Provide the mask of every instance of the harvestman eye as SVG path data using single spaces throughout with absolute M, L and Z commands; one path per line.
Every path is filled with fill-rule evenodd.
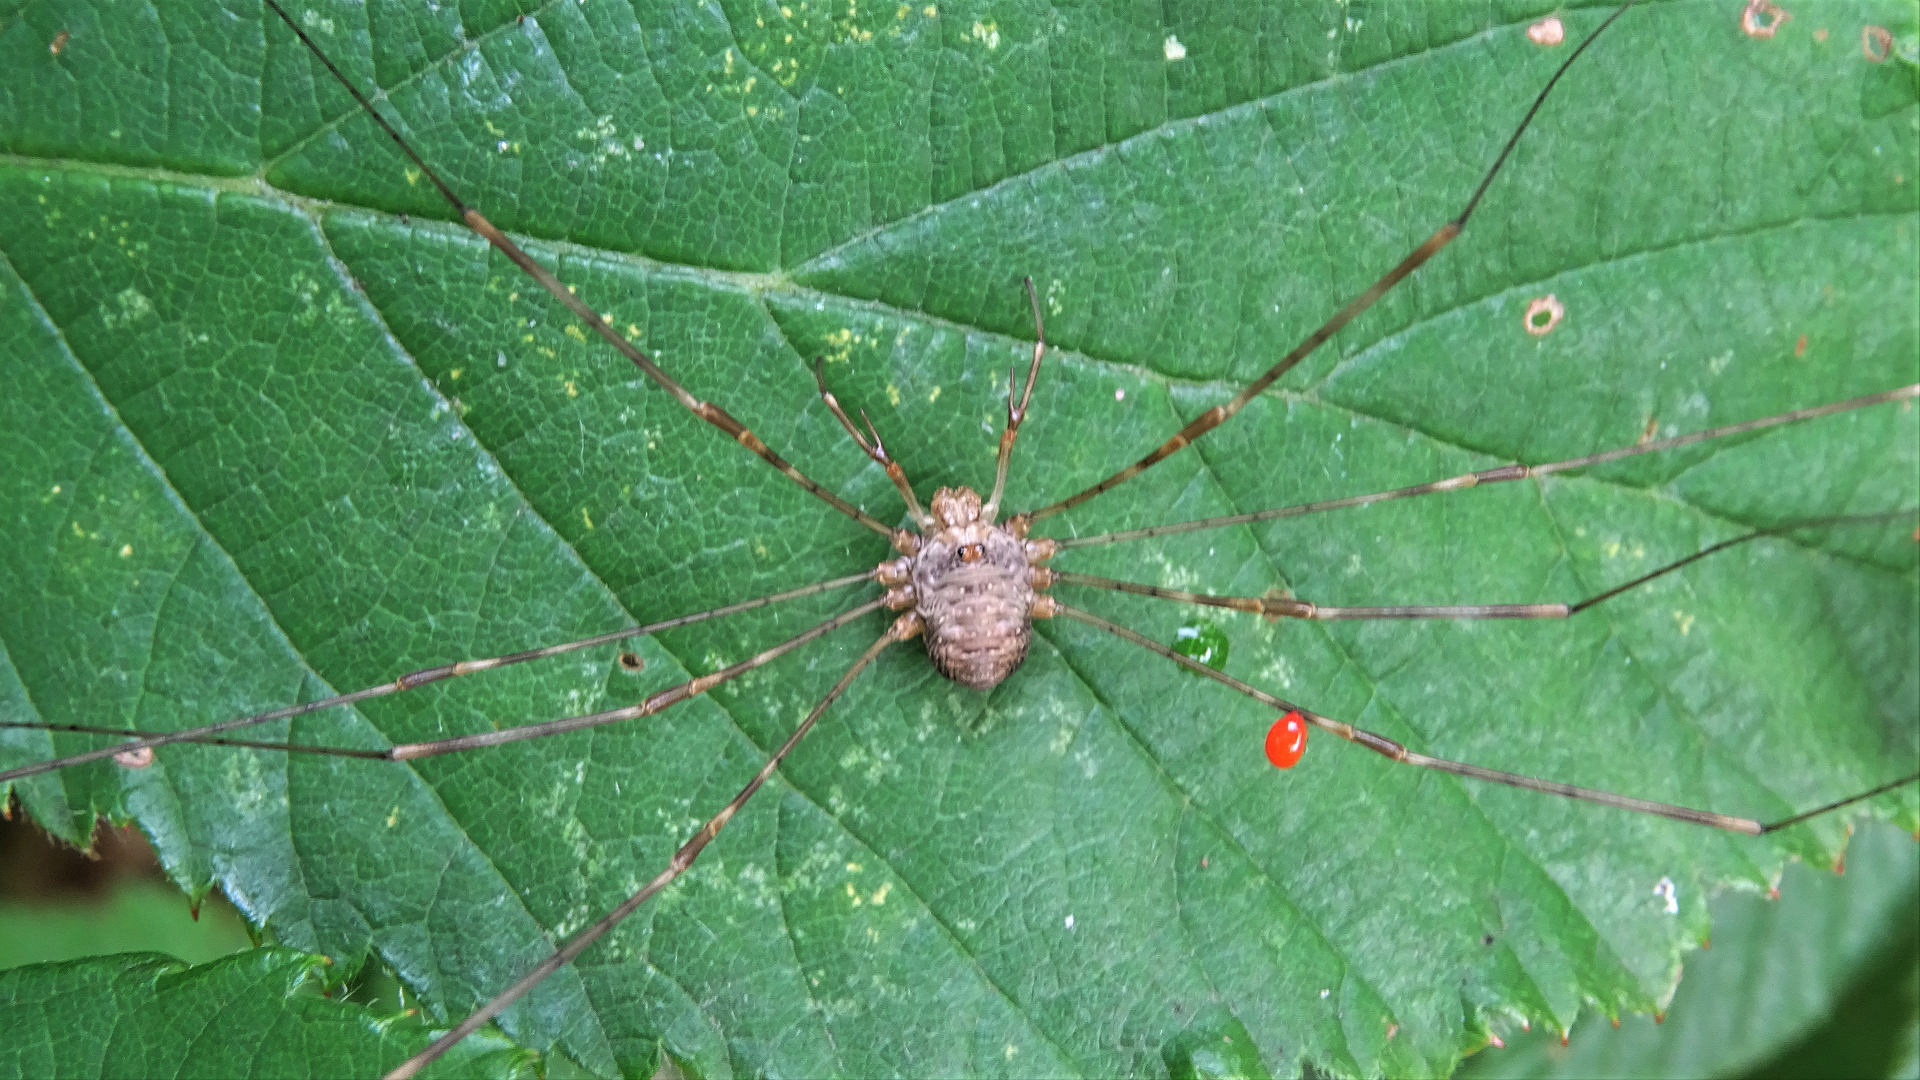
M 683 875 L 751 804 L 758 813 L 769 800 L 752 800 L 815 728 L 839 719 L 836 703 L 895 644 L 914 642 L 932 671 L 1001 705 L 1025 690 L 1016 677 L 1040 650 L 1071 649 L 1048 636 L 1047 622 L 1089 629 L 1103 642 L 1120 642 L 1143 668 L 1183 669 L 1201 677 L 1191 684 L 1216 695 L 1224 711 L 1252 701 L 1272 726 L 1235 732 L 1251 761 L 1262 754 L 1288 781 L 1342 750 L 1325 740 L 1316 743 L 1316 761 L 1303 763 L 1310 727 L 1374 753 L 1368 764 L 1392 772 L 1409 765 L 1466 779 L 1469 793 L 1499 786 L 1668 820 L 1661 828 L 1710 828 L 1749 836 L 1777 832 L 1914 782 L 1895 762 L 1859 790 L 1832 792 L 1833 802 L 1766 817 L 1736 806 L 1726 810 L 1680 806 L 1630 792 L 1611 792 L 1428 754 L 1419 743 L 1357 725 L 1371 717 L 1317 712 L 1304 682 L 1270 671 L 1225 670 L 1197 660 L 1120 618 L 1092 610 L 1183 612 L 1197 606 L 1261 616 L 1266 622 L 1475 625 L 1492 621 L 1571 625 L 1670 587 L 1705 562 L 1808 537 L 1887 528 L 1907 529 L 1917 508 L 1775 518 L 1732 536 L 1700 542 L 1694 551 L 1614 577 L 1604 587 L 1504 599 L 1512 602 L 1344 604 L 1337 595 L 1307 599 L 1269 589 L 1261 595 L 1178 587 L 1073 570 L 1096 562 L 1102 549 L 1146 548 L 1167 539 L 1349 511 L 1357 520 L 1376 521 L 1393 504 L 1471 499 L 1466 489 L 1512 485 L 1515 489 L 1635 460 L 1716 452 L 1775 429 L 1795 429 L 1912 409 L 1920 384 L 1887 386 L 1844 399 L 1789 410 L 1748 413 L 1717 425 L 1671 423 L 1657 440 L 1652 420 L 1638 417 L 1618 442 L 1595 444 L 1582 454 L 1435 474 L 1420 482 L 1296 502 L 1280 501 L 1207 518 L 1176 514 L 1132 528 L 1083 528 L 1076 522 L 1076 510 L 1168 462 L 1186 460 L 1223 441 L 1211 433 L 1280 397 L 1281 380 L 1420 269 L 1473 231 L 1468 225 L 1564 76 L 1624 12 L 1617 12 L 1572 47 L 1530 107 L 1516 106 L 1513 131 L 1456 213 L 1343 307 L 1249 381 L 1187 412 L 1184 424 L 1143 447 L 1122 447 L 1094 458 L 1132 463 L 1069 473 L 1061 462 L 1035 452 L 1015 464 L 1022 429 L 1040 429 L 1051 420 L 1035 391 L 1049 375 L 1048 317 L 1060 317 L 1015 269 L 1002 290 L 1020 295 L 1034 340 L 1024 368 L 1008 369 L 991 478 L 938 486 L 922 504 L 920 493 L 932 486 L 914 473 L 928 458 L 920 454 L 895 456 L 916 433 L 876 422 L 844 384 L 845 407 L 832 387 L 846 377 L 822 357 L 812 363 L 818 407 L 842 429 L 900 509 L 879 512 L 800 466 L 720 403 L 698 395 L 712 391 L 717 397 L 737 388 L 698 385 L 655 352 L 638 325 L 605 317 L 553 269 L 461 198 L 459 182 L 442 175 L 391 118 L 384 92 L 370 93 L 335 65 L 309 31 L 312 27 L 269 0 L 269 6 L 407 159 L 408 176 L 443 196 L 452 215 L 525 276 L 520 285 L 486 282 L 487 292 L 538 287 L 580 320 L 568 330 L 581 340 L 596 337 L 623 359 L 596 347 L 593 359 L 566 363 L 619 363 L 633 383 L 623 391 L 671 402 L 681 411 L 673 438 L 708 438 L 715 454 L 750 454 L 811 501 L 827 520 L 864 531 L 863 539 L 887 549 L 886 559 L 821 572 L 840 576 L 760 593 L 703 610 L 506 654 L 437 664 L 342 694 L 310 695 L 311 701 L 181 731 L 147 731 L 106 725 L 7 722 L 10 727 L 113 737 L 95 749 L 0 772 L 0 784 L 106 758 L 130 768 L 166 763 L 169 754 L 223 747 L 239 755 L 277 749 L 352 759 L 338 763 L 341 770 L 406 769 L 398 763 L 488 751 L 548 736 L 679 714 L 668 709 L 758 680 L 777 662 L 844 628 L 867 634 L 865 648 L 837 664 L 839 675 L 826 692 L 787 721 L 792 726 L 732 798 L 667 809 L 666 792 L 619 792 L 619 797 L 661 806 L 661 815 L 685 824 L 684 842 L 650 879 L 634 879 L 627 899 L 609 912 L 583 913 L 555 935 L 554 951 L 502 984 L 463 989 L 484 1004 L 394 1073 L 410 1077 L 586 952 Z M 385 746 L 319 746 L 228 738 L 230 732 L 653 635 L 670 642 L 676 631 L 741 613 L 806 610 L 830 597 L 836 613 L 782 628 L 747 655 L 691 665 L 704 673 L 678 682 L 649 684 L 658 674 L 634 651 L 623 649 L 613 655 L 617 675 L 609 692 L 654 686 L 638 699 L 606 702 L 608 707 L 525 723 L 522 717 L 489 717 L 471 730 Z M 1561 326 L 1567 305 L 1549 293 L 1526 304 L 1519 328 L 1507 308 L 1504 325 L 1544 348 L 1602 318 L 1584 313 Z M 1008 478 L 1016 468 L 1069 478 L 1037 487 L 1059 497 L 1036 506 L 1014 505 Z M 1771 4 L 1750 4 L 1741 25 L 1754 38 L 1773 38 L 1789 16 Z M 1533 46 L 1557 46 L 1565 35 L 1558 19 L 1528 29 Z M 849 885 L 847 895 L 866 912 L 885 906 L 891 883 L 862 894 Z M 1060 922 L 1067 932 L 1091 934 L 1097 920 L 1070 913 Z M 1094 398 L 1132 409 L 1144 395 L 1117 390 Z M 991 793 L 945 792 L 943 805 L 964 806 Z M 577 515 L 588 532 L 606 527 L 583 508 Z M 569 398 L 580 396 L 574 375 L 558 376 Z M 1190 50 L 1164 50 L 1168 63 L 1188 62 Z M 660 437 L 643 432 L 633 444 L 654 450 Z M 1391 1041 L 1401 1031 L 1397 1020 L 1379 1025 Z M 1214 854 L 1194 854 L 1195 864 L 1209 870 Z M 604 154 L 638 142 L 596 144 Z M 139 305 L 122 296 L 117 319 Z M 1661 898 L 1677 912 L 1675 884 Z M 1100 607 L 1138 597 L 1140 607 Z M 689 790 L 705 790 L 703 778 L 689 778 Z M 1496 942 L 1496 934 L 1477 937 L 1484 948 Z M 1276 804 L 1286 798 L 1274 773 Z

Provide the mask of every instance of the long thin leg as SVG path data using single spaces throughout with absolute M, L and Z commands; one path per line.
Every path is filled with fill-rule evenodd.
M 1275 618 L 1322 620 L 1448 619 L 1564 619 L 1716 553 L 1750 541 L 1813 528 L 1878 523 L 1920 514 L 1920 508 L 1882 514 L 1838 516 L 1802 521 L 1748 533 L 1719 542 L 1620 585 L 1573 603 L 1462 605 L 1407 605 L 1368 607 L 1331 607 L 1291 598 L 1229 596 L 1197 593 L 1058 570 L 1052 572 L 1053 583 L 1104 589 L 1205 606 L 1217 607 Z
M 1560 473 L 1734 435 L 1855 410 L 1877 404 L 1920 398 L 1920 383 L 1837 402 L 1560 461 L 1534 466 L 1511 464 L 1393 490 L 1320 501 L 1260 511 L 1081 537 L 1054 539 L 1058 550 L 1095 546 L 1365 506 L 1376 503 Z
M 814 370 L 818 391 L 827 407 L 860 448 L 876 463 L 881 465 L 902 496 L 911 516 L 923 531 L 932 528 L 933 519 L 921 506 L 901 466 L 891 458 L 869 417 L 861 409 L 861 418 L 867 424 L 868 435 L 863 435 L 853 423 L 827 386 L 824 377 L 824 358 L 816 357 Z
M 884 599 L 871 601 L 825 621 L 743 661 L 665 689 L 632 706 L 478 734 L 419 743 L 401 744 L 382 750 L 278 744 L 212 738 L 192 732 L 153 735 L 149 738 L 119 743 L 106 752 L 116 757 L 154 744 L 183 742 L 273 750 L 286 750 L 323 755 L 393 761 L 410 760 L 499 745 L 645 717 L 700 694 L 771 661 L 884 606 Z M 7 723 L 0 727 L 130 734 L 147 734 L 79 725 L 47 725 Z M 57 763 L 43 763 L 33 768 L 43 771 Z
M 278 743 L 210 737 L 200 737 L 184 741 L 193 745 L 206 745 L 253 749 L 268 751 L 352 757 L 374 760 L 389 760 L 388 751 L 379 750 L 314 746 L 292 743 Z M 48 724 L 0 721 L 0 729 L 15 730 L 37 730 L 55 732 L 161 738 L 173 733 L 156 732 L 100 726 L 60 723 Z M 125 749 L 115 747 L 116 753 L 128 753 Z
M 582 952 L 685 871 L 732 818 L 761 787 L 798 743 L 808 734 L 825 710 L 843 693 L 857 675 L 889 645 L 918 635 L 923 628 L 918 614 L 910 612 L 903 615 L 853 663 L 802 722 L 737 795 L 677 850 L 666 868 L 615 909 L 576 936 L 519 981 L 480 1007 L 453 1029 L 387 1075 L 387 1080 L 402 1080 L 411 1077 Z
M 1504 785 L 1687 822 L 1748 835 L 1762 835 L 1920 780 L 1920 773 L 1901 778 L 1819 808 L 1769 823 L 1549 781 L 1411 752 L 1395 740 L 1328 718 L 1276 697 L 1185 656 L 1134 631 L 1068 605 L 1056 602 L 1056 615 L 1077 619 L 1163 656 L 1244 695 L 1284 713 L 1295 713 L 1311 724 L 1371 750 L 1394 761 Z
M 1030 367 L 1016 405 L 1016 369 L 1010 365 L 1007 404 L 1008 417 L 999 442 L 995 481 L 991 495 L 981 512 L 982 520 L 991 523 L 996 521 L 1009 470 L 1011 451 L 1022 423 L 1028 414 L 1032 394 L 1046 346 L 1042 316 L 1032 279 L 1029 275 L 1022 280 L 1028 296 L 1035 326 L 1035 343 Z
M 344 694 L 169 734 L 144 736 L 115 745 L 0 772 L 0 785 L 18 779 L 146 748 L 178 742 L 200 742 L 222 733 L 400 692 L 446 679 L 554 656 L 667 629 L 689 625 L 851 585 L 872 579 L 878 571 L 869 571 L 700 612 L 564 643 L 486 659 L 470 660 L 415 671 L 388 682 Z M 7 727 L 48 729 L 49 725 L 12 723 Z
M 466 205 L 331 61 L 276 0 L 264 0 L 357 102 L 422 172 L 469 227 L 505 255 L 690 412 L 726 433 L 820 500 L 859 523 L 892 540 L 900 539 L 897 531 L 837 496 L 787 462 L 721 407 L 696 398 L 624 337 L 475 209 Z
M 1379 607 L 1330 607 L 1290 598 L 1245 597 L 1197 593 L 1058 570 L 1053 572 L 1053 583 L 1102 589 L 1198 605 L 1225 608 L 1264 616 L 1324 620 L 1369 619 L 1547 619 L 1568 617 L 1570 606 L 1563 603 L 1483 605 L 1410 605 Z
M 875 599 L 844 612 L 747 659 L 660 691 L 635 705 L 590 714 L 476 734 L 426 742 L 396 745 L 387 754 L 394 760 L 409 760 L 499 745 L 643 717 L 700 694 L 739 675 L 759 667 L 795 649 L 885 606 L 885 599 Z
M 1027 521 L 1038 521 L 1079 505 L 1128 480 L 1175 453 L 1236 414 L 1251 401 L 1458 236 L 1500 170 L 1558 82 L 1578 58 L 1628 8 L 1624 5 L 1611 15 L 1571 53 L 1545 85 L 1461 212 L 1362 293 L 1299 343 L 1278 362 L 1229 400 L 1204 412 L 1143 458 L 1079 493 L 1042 508 L 1017 516 Z

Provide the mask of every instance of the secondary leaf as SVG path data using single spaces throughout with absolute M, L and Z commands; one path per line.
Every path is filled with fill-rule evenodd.
M 1555 1033 L 1509 1038 L 1507 1048 L 1477 1053 L 1459 1075 L 1465 1080 L 1490 1080 L 1495 1077 L 1648 1077 L 1854 1075 L 1900 1076 L 1899 1041 L 1911 1042 L 1920 1021 L 1920 1001 L 1914 992 L 1915 908 L 1920 902 L 1920 856 L 1910 835 L 1879 826 L 1855 837 L 1844 876 L 1809 867 L 1788 867 L 1775 900 L 1743 895 L 1717 898 L 1712 949 L 1687 957 L 1687 972 L 1662 1024 L 1642 1016 L 1625 1021 L 1616 1032 L 1603 1022 L 1581 1024 L 1564 1047 Z M 1783 1056 L 1798 1045 L 1801 1061 Z
M 424 1046 L 432 1036 L 417 1024 L 374 1017 L 359 1005 L 329 1000 L 318 993 L 327 959 L 268 947 L 191 967 L 164 955 L 134 953 L 17 968 L 0 975 L 0 1071 L 19 1076 L 180 1076 L 263 1077 L 372 1075 L 393 1068 Z M 459 1048 L 434 1074 L 511 1077 L 530 1076 L 533 1056 L 493 1034 L 484 1034 Z

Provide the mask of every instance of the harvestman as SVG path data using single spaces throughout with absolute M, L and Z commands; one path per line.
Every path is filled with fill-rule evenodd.
M 1753 835 L 1785 827 L 1919 779 L 1909 776 L 1782 821 L 1762 822 L 1548 782 L 1410 752 L 1398 743 L 1275 697 L 1130 630 L 1052 598 L 1053 585 L 1083 586 L 1279 617 L 1310 619 L 1564 619 L 1722 549 L 1759 538 L 1847 522 L 1833 517 L 1762 530 L 1729 540 L 1577 603 L 1450 606 L 1328 607 L 1288 598 L 1210 595 L 1053 570 L 1051 558 L 1067 550 L 1377 503 L 1559 473 L 1746 432 L 1920 396 L 1917 385 L 1558 462 L 1497 468 L 1396 490 L 1178 524 L 1057 540 L 1030 535 L 1031 526 L 1124 483 L 1223 423 L 1458 235 L 1559 78 L 1600 32 L 1588 37 L 1549 80 L 1459 216 L 1230 401 L 1205 412 L 1138 462 L 1078 494 L 1033 511 L 1002 516 L 1011 452 L 1030 407 L 1045 348 L 1040 303 L 1028 282 L 1037 338 L 1024 378 L 1009 373 L 1006 421 L 1000 437 L 992 489 L 984 500 L 968 489 L 941 489 L 923 509 L 903 468 L 890 457 L 870 420 L 863 434 L 819 377 L 819 393 L 848 434 L 893 481 L 918 532 L 887 525 L 809 479 L 718 406 L 695 398 L 442 182 L 293 21 L 269 2 L 472 228 L 695 414 L 759 456 L 818 499 L 887 539 L 901 554 L 871 571 L 675 619 L 515 654 L 430 668 L 362 691 L 183 732 L 142 734 L 132 741 L 0 774 L 0 782 L 109 756 L 123 759 L 175 741 L 284 748 L 221 736 L 228 731 L 781 602 L 863 582 L 878 582 L 886 592 L 757 655 L 622 708 L 496 732 L 397 746 L 388 751 L 333 750 L 347 756 L 401 761 L 494 745 L 654 714 L 883 608 L 901 612 L 887 632 L 859 656 L 746 787 L 683 846 L 667 868 L 616 910 L 570 940 L 548 961 L 478 1011 L 396 1075 L 406 1075 L 468 1034 L 583 950 L 687 868 L 863 669 L 888 645 L 922 636 L 940 673 L 974 689 L 990 689 L 1016 669 L 1026 653 L 1033 618 L 1073 618 L 1132 642 L 1271 707 L 1281 716 L 1267 742 L 1274 764 L 1289 768 L 1298 758 L 1310 725 L 1404 763 Z M 68 725 L 62 729 L 124 735 L 125 730 Z

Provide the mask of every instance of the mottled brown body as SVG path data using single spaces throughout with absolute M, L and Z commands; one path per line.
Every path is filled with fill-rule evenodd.
M 912 554 L 883 570 L 883 580 L 892 577 L 908 587 L 901 595 L 923 622 L 927 651 L 937 671 L 970 689 L 987 690 L 1004 680 L 1024 660 L 1031 640 L 1031 619 L 1053 614 L 1051 601 L 1035 592 L 1050 583 L 1051 573 L 1037 566 L 1054 552 L 1051 542 L 1026 542 L 1015 528 L 995 524 L 982 516 L 980 498 L 972 489 L 940 489 L 931 501 L 931 526 Z

